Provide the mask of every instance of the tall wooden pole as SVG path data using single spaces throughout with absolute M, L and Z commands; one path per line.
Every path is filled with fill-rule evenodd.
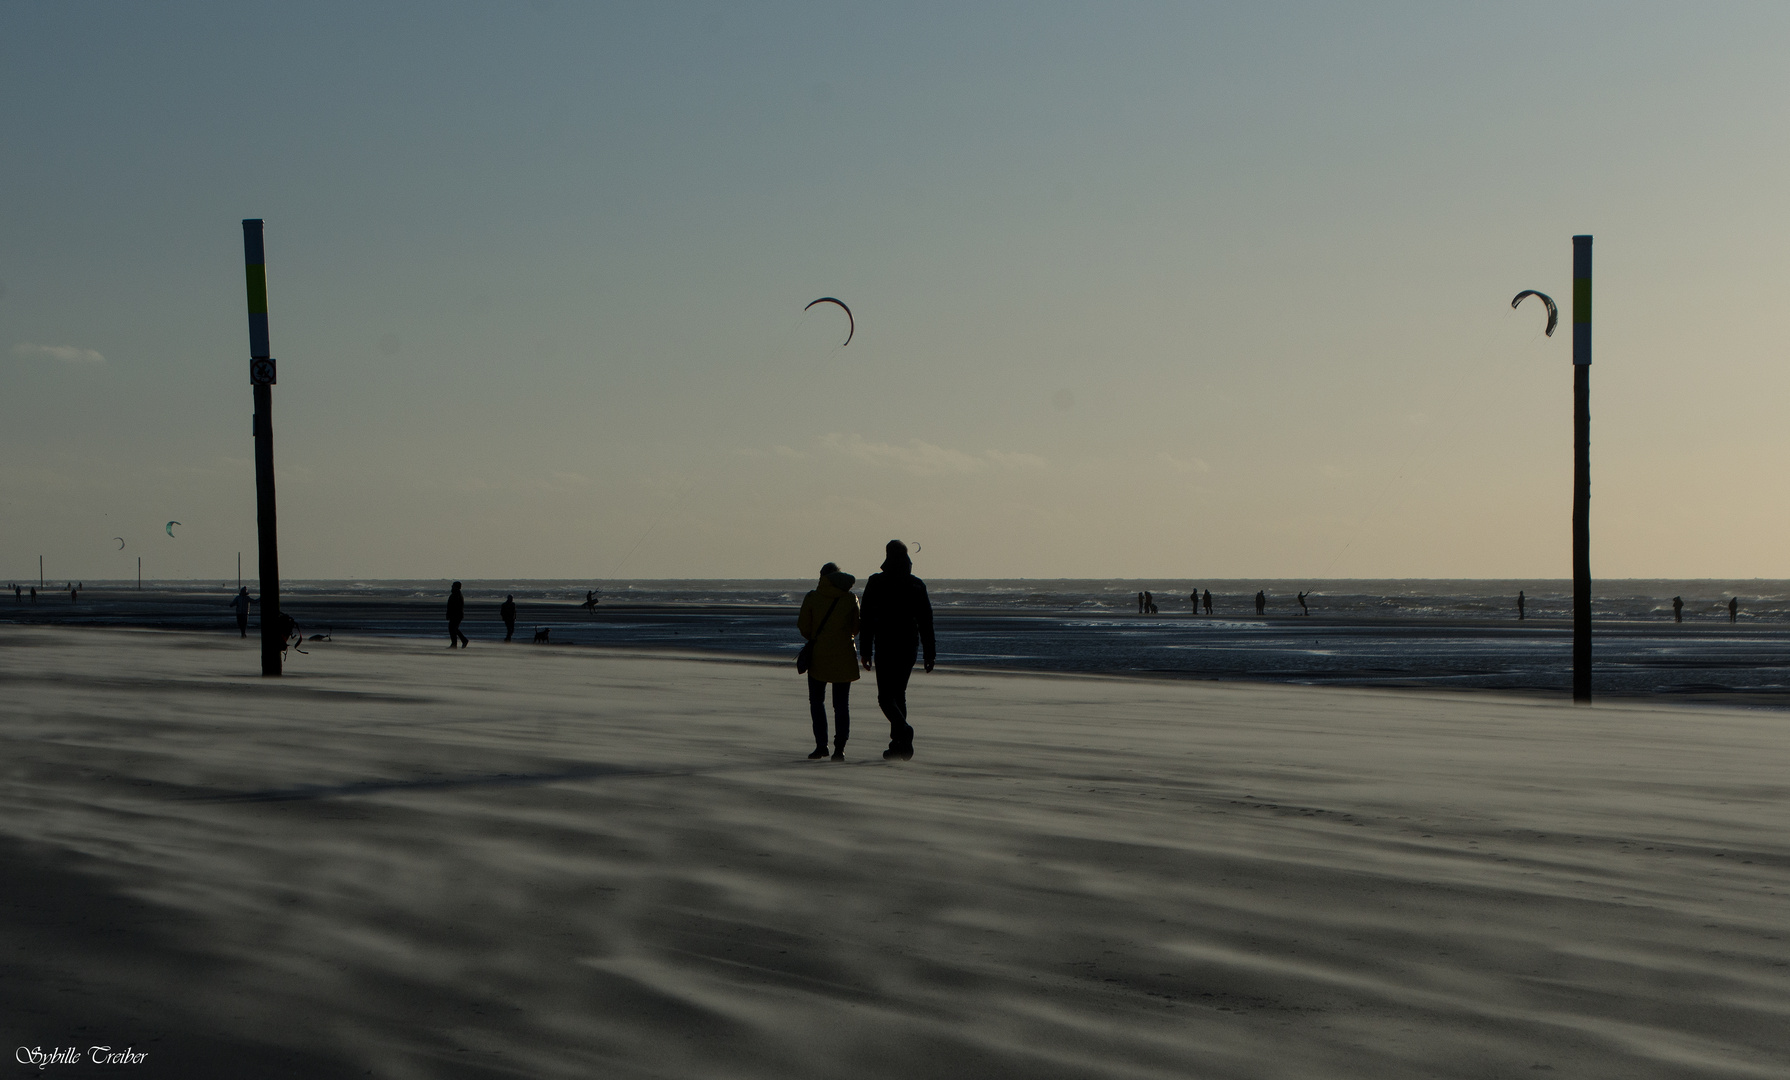
M 280 609 L 271 389 L 276 380 L 276 365 L 270 353 L 262 218 L 242 220 L 245 256 L 248 313 L 251 347 L 251 379 L 254 401 L 253 433 L 255 448 L 260 583 L 262 675 L 281 676 L 284 638 Z
M 1572 536 L 1574 584 L 1573 611 L 1574 702 L 1588 705 L 1592 699 L 1591 576 L 1589 546 L 1589 512 L 1590 490 L 1589 457 L 1589 369 L 1592 359 L 1592 235 L 1578 235 L 1573 237 L 1573 359 L 1575 383 L 1574 400 L 1574 491 Z

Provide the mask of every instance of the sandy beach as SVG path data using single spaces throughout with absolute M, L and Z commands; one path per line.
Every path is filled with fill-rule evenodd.
M 0 877 L 0 1013 L 9 1047 L 129 1046 L 149 1057 L 134 1066 L 10 1066 L 18 1075 L 378 1077 L 1781 1077 L 1790 1073 L 1790 726 L 1776 713 L 1622 703 L 1587 709 L 1513 698 L 949 670 L 914 679 L 915 761 L 888 765 L 871 682 L 858 684 L 847 763 L 810 762 L 803 679 L 770 660 L 482 643 L 460 654 L 417 640 L 319 642 L 278 681 L 255 676 L 254 641 L 186 633 L 0 626 L 0 728 L 6 873 Z

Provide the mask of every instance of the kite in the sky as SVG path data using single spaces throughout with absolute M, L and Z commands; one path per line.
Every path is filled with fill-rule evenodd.
M 169 521 L 165 527 L 168 536 L 174 537 L 174 526 L 183 524 L 177 521 Z
M 1536 296 L 1544 303 L 1548 315 L 1545 334 L 1551 337 L 1557 326 L 1558 320 L 1558 309 L 1554 300 L 1547 295 L 1535 290 L 1526 290 L 1516 295 L 1511 302 L 1513 309 L 1517 308 L 1522 300 L 1529 296 Z
M 123 550 L 126 545 L 124 538 L 120 537 L 113 537 L 119 541 L 120 546 L 118 550 Z
M 828 302 L 838 305 L 847 314 L 849 327 L 847 340 L 843 343 L 847 346 L 855 333 L 855 320 L 850 309 L 843 301 L 830 296 L 820 298 L 812 302 L 804 308 L 804 312 L 819 303 Z

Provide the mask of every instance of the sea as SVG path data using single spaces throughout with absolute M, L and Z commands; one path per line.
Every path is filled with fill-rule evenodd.
M 930 579 L 935 615 L 940 665 L 1039 672 L 1560 694 L 1571 687 L 1570 582 L 1562 580 Z M 1600 694 L 1790 708 L 1790 580 L 1611 580 L 1594 585 L 1594 685 Z M 792 660 L 800 645 L 794 615 L 813 581 L 747 579 L 539 580 L 466 580 L 467 631 L 477 645 L 503 643 L 496 606 L 512 594 L 519 608 L 518 642 L 531 644 L 540 629 L 551 646 L 696 650 Z M 442 611 L 449 582 L 433 580 L 299 580 L 282 582 L 282 603 L 321 649 L 356 636 L 446 638 Z M 236 582 L 90 582 L 78 601 L 48 590 L 37 605 L 0 603 L 0 621 L 236 631 L 225 603 Z M 1189 596 L 1211 591 L 1213 614 L 1192 611 Z M 1137 595 L 1151 592 L 1156 612 L 1139 613 Z M 1259 617 L 1253 600 L 1259 590 L 1267 602 Z M 1682 623 L 1674 617 L 1673 598 L 1682 598 Z M 1524 593 L 1524 619 L 1517 618 L 1518 591 Z M 581 606 L 591 590 L 599 602 Z

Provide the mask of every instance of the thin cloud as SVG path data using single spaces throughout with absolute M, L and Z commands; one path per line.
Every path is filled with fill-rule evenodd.
M 832 433 L 818 438 L 813 449 L 806 450 L 780 445 L 768 449 L 748 448 L 735 451 L 742 456 L 755 459 L 776 458 L 787 460 L 805 460 L 822 456 L 843 458 L 863 466 L 891 468 L 917 475 L 930 476 L 977 473 L 997 470 L 1010 471 L 1044 469 L 1048 463 L 1043 457 L 1029 453 L 991 450 L 973 453 L 916 440 L 902 445 L 868 441 L 857 435 Z
M 991 450 L 977 454 L 915 440 L 905 445 L 871 442 L 859 436 L 833 433 L 822 437 L 819 442 L 822 452 L 838 455 L 865 465 L 896 468 L 917 475 L 969 474 L 995 469 L 1007 470 L 1040 469 L 1046 466 L 1046 459 L 1033 454 Z
M 1171 470 L 1182 473 L 1206 473 L 1210 471 L 1210 466 L 1205 460 L 1197 457 L 1191 458 L 1181 458 L 1166 452 L 1162 452 L 1157 455 L 1158 462 Z
M 65 363 L 80 364 L 91 364 L 102 363 L 106 360 L 99 351 L 68 345 L 42 345 L 30 343 L 18 343 L 13 348 L 14 354 L 22 358 L 31 359 L 46 359 Z

